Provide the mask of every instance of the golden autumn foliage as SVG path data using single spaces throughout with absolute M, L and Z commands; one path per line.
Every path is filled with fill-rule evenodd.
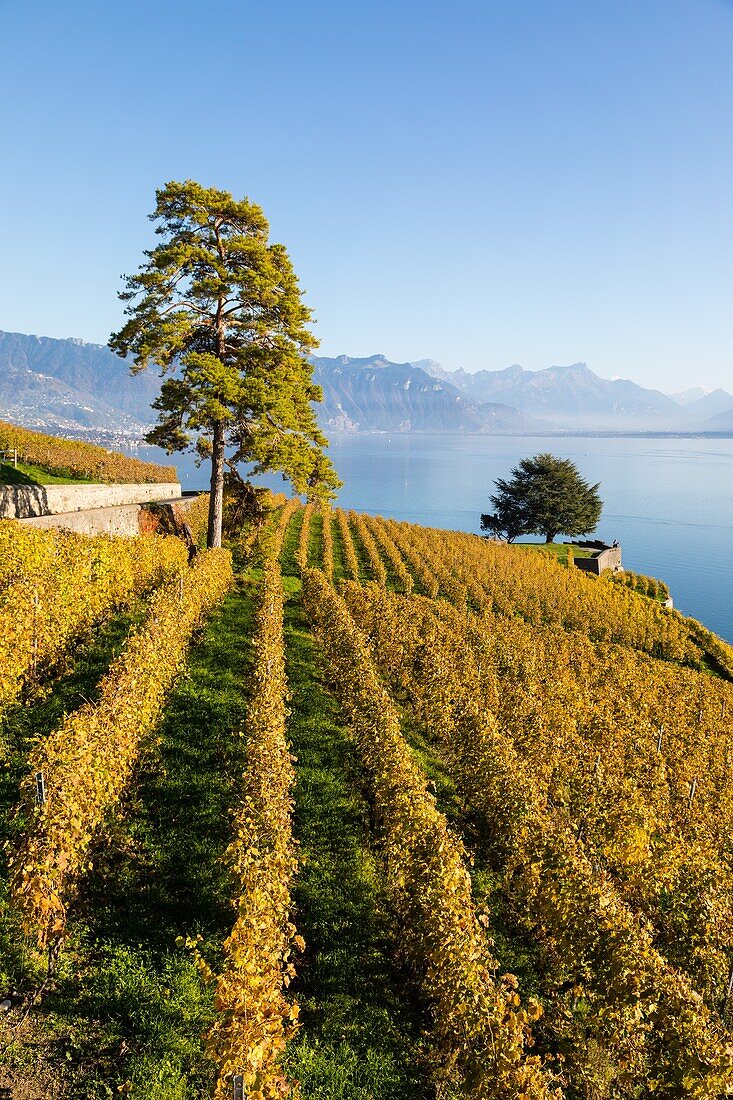
M 452 781 L 471 847 L 491 878 L 488 904 L 501 895 L 501 916 L 535 955 L 544 1014 L 532 1024 L 544 1050 L 564 1052 L 553 1079 L 536 1063 L 541 1086 L 587 1097 L 639 1097 L 641 1087 L 657 1097 L 714 1100 L 733 1093 L 733 1045 L 730 1032 L 733 919 L 733 879 L 729 840 L 733 823 L 733 686 L 726 682 L 733 647 L 645 595 L 563 567 L 546 557 L 465 535 L 335 511 L 345 572 L 341 600 L 313 568 L 304 572 L 304 601 L 326 654 L 337 694 L 350 718 L 373 802 L 404 953 L 432 1008 L 431 1046 L 439 1053 L 442 1096 L 515 1096 L 511 1066 L 534 1064 L 523 1052 L 487 1084 L 487 1051 L 452 997 L 460 983 L 450 965 L 429 969 L 443 948 L 423 923 L 441 911 L 440 873 L 432 863 L 430 886 L 418 869 L 443 842 L 419 850 L 409 833 L 390 833 L 395 804 L 420 819 L 423 838 L 433 836 L 420 815 L 426 780 L 401 737 L 394 699 L 398 699 Z M 483 1058 L 468 1071 L 460 1041 L 450 1029 L 458 1020 Z M 718 664 L 723 680 L 697 671 L 702 655 Z M 464 923 L 473 913 L 470 897 L 458 890 Z M 476 1014 L 485 1025 L 492 1012 L 482 1000 Z M 498 987 L 491 958 L 485 972 Z
M 369 527 L 360 513 L 352 511 L 348 513 L 349 523 L 352 530 L 365 553 L 369 571 L 373 579 L 382 587 L 386 587 L 387 581 L 387 575 L 385 566 Z
M 26 684 L 48 671 L 68 650 L 72 644 L 87 635 L 93 626 L 113 611 L 129 606 L 135 599 L 187 568 L 187 553 L 179 539 L 144 536 L 128 539 L 114 539 L 106 536 L 86 537 L 68 532 L 30 529 L 9 520 L 0 522 L 0 711 L 17 698 Z
M 399 923 L 401 948 L 417 979 L 432 1015 L 431 1041 L 436 1055 L 435 1073 L 442 1095 L 449 1096 L 456 1087 L 461 1096 L 480 1098 L 540 1098 L 559 1094 L 540 1060 L 526 1051 L 531 1042 L 530 1024 L 540 1016 L 539 1006 L 532 1000 L 523 1008 L 513 975 L 497 976 L 497 963 L 491 955 L 480 917 L 474 910 L 462 843 L 449 829 L 422 772 L 403 737 L 394 704 L 379 679 L 364 638 L 351 619 L 348 609 L 319 571 L 308 570 L 303 573 L 303 600 L 328 660 L 335 689 L 350 720 L 353 736 L 366 774 L 375 813 L 388 888 Z
M 236 922 L 224 946 L 224 966 L 214 982 L 217 1019 L 206 1037 L 207 1052 L 217 1065 L 216 1100 L 232 1097 L 232 1075 L 242 1075 L 246 1097 L 276 1100 L 290 1094 L 290 1086 L 278 1064 L 288 1039 L 295 1031 L 298 1006 L 284 996 L 294 972 L 292 952 L 304 946 L 291 921 L 290 881 L 297 867 L 292 825 L 294 769 L 286 738 L 286 681 L 283 633 L 283 590 L 279 566 L 270 558 L 265 561 L 254 638 L 252 685 L 245 726 L 247 763 L 241 786 L 241 799 L 235 810 L 237 833 L 227 855 L 237 885 Z
M 594 641 L 610 642 L 640 650 L 667 660 L 696 663 L 702 655 L 685 620 L 648 597 L 617 585 L 607 584 L 575 568 L 563 568 L 549 557 L 467 534 L 437 530 L 394 521 L 385 521 L 393 538 L 407 558 L 424 562 L 438 579 L 438 593 L 455 603 L 469 599 L 477 608 L 520 617 L 534 626 L 548 625 L 584 632 Z M 432 596 L 438 594 L 426 589 L 424 593 Z
M 633 900 L 608 871 L 613 852 L 635 864 L 639 853 L 628 852 L 628 825 L 612 840 L 606 836 L 605 859 L 590 842 L 593 828 L 587 791 L 572 808 L 564 783 L 571 781 L 570 760 L 566 780 L 558 781 L 558 747 L 563 730 L 590 717 L 580 711 L 581 696 L 558 691 L 559 676 L 569 670 L 556 631 L 541 636 L 517 622 L 493 617 L 477 620 L 436 601 L 385 594 L 375 587 L 346 586 L 346 600 L 390 683 L 401 695 L 407 691 L 416 719 L 438 746 L 467 811 L 480 828 L 478 844 L 501 871 L 519 922 L 539 944 L 545 958 L 553 960 L 551 980 L 545 990 L 547 1017 L 544 1024 L 562 1044 L 570 1046 L 567 1071 L 574 1083 L 592 1091 L 599 1060 L 618 1088 L 633 1087 L 641 1078 L 655 1083 L 657 1095 L 716 1097 L 733 1083 L 733 1055 L 714 1009 L 708 1008 L 691 975 L 675 971 L 658 950 L 646 913 L 635 915 Z M 566 708 L 553 728 L 543 733 L 543 744 L 525 748 L 521 734 L 523 708 L 514 685 L 521 684 L 532 701 L 534 722 L 551 718 L 560 698 Z M 537 678 L 507 675 L 505 663 L 512 640 L 518 658 L 531 637 Z M 601 805 L 640 819 L 628 802 L 634 791 L 605 791 Z M 574 639 L 573 653 L 584 680 L 589 672 L 577 647 L 585 645 L 587 660 L 596 650 L 589 642 Z M 579 753 L 577 742 L 573 758 L 576 777 L 587 773 L 578 756 L 597 760 L 597 753 Z M 572 1012 L 579 999 L 586 1007 L 581 1035 Z M 551 649 L 552 670 L 540 667 L 542 641 Z M 605 746 L 604 769 L 609 772 L 618 740 Z M 690 837 L 692 865 L 705 869 L 699 848 Z M 723 896 L 724 868 L 718 867 L 716 890 Z M 613 661 L 613 653 L 595 654 L 599 666 Z M 718 1004 L 724 989 L 718 988 L 710 1004 Z M 655 661 L 661 674 L 671 675 L 668 667 Z M 729 693 L 729 687 L 719 684 L 712 689 Z M 631 661 L 649 660 L 632 653 Z M 716 898 L 707 890 L 708 906 Z
M 409 595 L 413 590 L 414 584 L 412 576 L 401 553 L 388 533 L 384 522 L 378 517 L 363 516 L 363 520 L 373 537 L 380 552 L 384 555 L 393 574 L 397 590 Z
M 201 548 L 205 546 L 207 531 L 210 493 L 200 493 L 193 502 L 185 510 L 183 514 L 184 521 L 189 527 L 194 545 Z
M 335 514 L 341 547 L 344 568 L 347 576 L 358 582 L 360 578 L 358 561 L 346 514 L 340 508 Z
M 302 510 L 302 521 L 300 529 L 297 549 L 296 554 L 296 561 L 301 569 L 307 568 L 308 562 L 308 556 L 311 522 L 314 510 L 314 505 L 309 501 Z
M 322 522 L 323 555 L 322 566 L 323 572 L 328 580 L 332 582 L 334 578 L 334 569 L 333 522 L 332 511 L 330 505 L 326 504 L 321 506 Z
M 178 482 L 176 466 L 163 466 L 153 463 L 146 463 L 118 452 L 111 452 L 97 445 L 55 437 L 0 421 L 0 450 L 17 450 L 19 460 L 39 466 L 53 474 L 69 477 L 80 477 L 102 482 L 143 483 L 167 483 Z
M 154 593 L 145 621 L 129 637 L 124 648 L 100 683 L 98 700 L 68 715 L 50 736 L 38 743 L 31 755 L 28 776 L 22 783 L 19 813 L 23 823 L 22 837 L 10 858 L 11 895 L 21 914 L 23 931 L 45 948 L 64 933 L 67 897 L 83 868 L 90 841 L 108 809 L 116 803 L 129 779 L 144 739 L 151 734 L 170 688 L 183 663 L 192 633 L 208 610 L 223 598 L 233 579 L 229 551 L 203 552 L 186 572 Z M 46 800 L 41 806 L 36 803 L 36 773 L 44 776 Z
M 263 544 L 269 540 L 268 552 L 275 560 L 279 559 L 285 534 L 293 516 L 302 506 L 299 498 L 295 497 L 287 500 L 280 510 L 275 526 L 269 535 L 263 531 L 261 540 Z

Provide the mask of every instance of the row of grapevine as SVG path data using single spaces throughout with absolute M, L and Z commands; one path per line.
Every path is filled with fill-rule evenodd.
M 303 573 L 303 601 L 329 661 L 336 690 L 352 724 L 353 735 L 368 779 L 378 827 L 388 886 L 400 927 L 400 942 L 430 1008 L 432 1021 L 431 1039 L 438 1058 L 437 1073 L 447 1096 L 456 1087 L 463 1096 L 532 1098 L 556 1096 L 557 1091 L 537 1056 L 528 1055 L 529 1026 L 541 1013 L 532 1000 L 522 1009 L 513 976 L 495 979 L 496 963 L 490 954 L 485 931 L 473 908 L 470 879 L 463 860 L 463 848 L 436 807 L 434 796 L 426 789 L 426 780 L 402 736 L 394 705 L 379 679 L 363 636 L 356 628 L 345 605 L 319 571 L 308 570 Z
M 695 664 L 700 660 L 701 650 L 692 638 L 686 621 L 676 613 L 622 586 L 607 584 L 576 569 L 564 568 L 549 557 L 467 534 L 418 527 L 410 524 L 388 521 L 393 539 L 406 556 L 423 558 L 433 566 L 440 561 L 446 576 L 452 577 L 455 584 L 465 586 L 478 610 L 488 610 L 511 616 L 518 615 L 534 626 L 546 624 L 586 633 L 592 640 L 612 642 L 640 650 L 672 661 Z M 459 603 L 445 586 L 444 595 Z
M 297 1006 L 284 996 L 294 972 L 291 952 L 304 946 L 291 921 L 290 881 L 297 866 L 292 824 L 294 770 L 286 738 L 286 681 L 283 634 L 283 590 L 279 566 L 271 559 L 265 560 L 254 639 L 254 659 L 251 677 L 252 686 L 245 727 L 247 763 L 241 786 L 241 800 L 235 811 L 237 832 L 227 854 L 237 885 L 237 918 L 224 947 L 224 965 L 214 984 L 217 1019 L 207 1035 L 207 1051 L 218 1067 L 217 1100 L 231 1099 L 233 1078 L 241 1075 L 245 1096 L 274 1100 L 287 1096 L 291 1089 L 278 1063 L 297 1021 Z
M 352 511 L 347 514 L 350 526 L 365 554 L 371 576 L 381 587 L 386 587 L 387 581 L 386 570 L 382 558 L 369 528 L 364 518 L 360 513 Z
M 436 598 L 440 588 L 439 580 L 432 569 L 420 553 L 415 552 L 410 542 L 402 536 L 401 530 L 395 531 L 392 526 L 394 521 L 384 519 L 377 517 L 374 522 L 384 545 L 389 540 L 395 548 L 396 552 L 403 557 L 406 568 L 415 579 L 418 587 L 423 594 L 431 598 Z
M 31 757 L 29 774 L 22 784 L 19 814 L 22 838 L 11 858 L 11 892 L 20 911 L 24 933 L 36 936 L 40 947 L 53 943 L 64 931 L 66 910 L 65 899 L 82 869 L 88 847 L 107 810 L 116 803 L 130 776 L 143 741 L 157 721 L 171 685 L 183 663 L 192 632 L 210 608 L 222 599 L 233 579 L 228 551 L 209 551 L 198 556 L 193 565 L 180 579 L 165 585 L 153 595 L 145 622 L 129 636 L 124 649 L 100 683 L 98 702 L 89 703 L 67 716 L 58 729 L 37 745 Z M 39 782 L 43 793 L 39 799 Z
M 694 638 L 705 654 L 729 680 L 733 681 L 733 647 L 708 630 L 700 623 L 693 619 L 686 622 Z
M 327 579 L 332 582 L 334 578 L 334 555 L 332 521 L 332 512 L 330 506 L 326 504 L 322 506 L 321 510 L 323 526 L 323 552 L 322 569 Z
M 302 520 L 296 554 L 296 560 L 300 569 L 305 569 L 308 565 L 308 558 L 311 527 L 311 522 L 314 511 L 314 506 L 310 501 L 303 509 Z
M 378 549 L 384 557 L 393 576 L 396 589 L 408 595 L 412 592 L 414 585 L 412 576 L 407 568 L 403 557 L 386 529 L 381 517 L 376 518 L 364 515 L 364 521 L 372 535 Z
M 631 1095 L 640 1078 L 653 1082 L 658 1095 L 716 1097 L 733 1084 L 732 1057 L 701 999 L 655 950 L 648 928 L 624 906 L 605 873 L 590 862 L 569 818 L 537 781 L 534 755 L 523 760 L 487 705 L 481 663 L 465 640 L 466 619 L 443 605 L 348 586 L 345 590 L 349 604 L 395 688 L 409 693 L 419 723 L 439 744 L 485 854 L 501 872 L 516 919 L 541 946 L 544 958 L 553 962 L 547 978 L 548 1016 L 555 1040 L 571 1046 L 570 1072 L 587 1092 L 598 1069 L 599 1051 L 605 1056 L 604 1072 L 616 1077 L 616 1087 Z M 580 1003 L 575 1019 L 571 1007 Z
M 144 483 L 174 483 L 179 479 L 175 467 L 143 462 L 118 452 L 111 452 L 99 446 L 55 437 L 0 421 L 0 450 L 17 451 L 19 460 L 38 466 L 58 476 L 77 477 L 103 482 Z
M 13 521 L 0 521 L 0 711 L 19 696 L 25 684 L 47 671 L 68 651 L 69 647 L 112 611 L 129 606 L 136 598 L 187 568 L 186 548 L 178 539 L 147 536 L 120 540 L 102 536 L 90 538 L 66 532 L 36 530 L 20 526 Z
M 440 596 L 459 606 L 466 603 L 468 592 L 465 575 L 460 576 L 450 566 L 441 550 L 416 534 L 421 529 L 409 524 L 400 524 L 392 519 L 384 522 L 393 539 L 411 563 L 419 561 L 422 569 L 427 569 L 434 578 L 437 585 L 437 590 L 426 590 L 426 594 L 434 598 Z
M 349 526 L 347 516 L 341 509 L 335 511 L 339 535 L 342 559 L 345 573 L 351 579 L 358 582 L 360 578 L 359 564 Z
M 653 598 L 660 598 L 666 601 L 669 597 L 669 589 L 665 582 L 652 577 L 627 570 L 617 572 L 608 570 L 602 575 L 604 580 L 630 588 L 635 591 Z
M 301 503 L 297 497 L 292 497 L 287 500 L 281 508 L 279 512 L 276 524 L 274 526 L 268 548 L 274 559 L 278 560 L 281 554 L 284 538 L 293 515 L 300 509 Z M 265 536 L 262 539 L 263 544 L 268 541 Z
M 188 525 L 194 546 L 201 547 L 205 546 L 207 533 L 210 498 L 210 493 L 200 493 L 186 509 L 184 515 L 184 522 Z

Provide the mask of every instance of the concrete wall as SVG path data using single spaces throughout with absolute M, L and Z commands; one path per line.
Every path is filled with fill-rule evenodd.
M 139 484 L 84 484 L 33 486 L 0 486 L 0 519 L 20 519 L 101 509 L 116 506 L 169 500 L 181 498 L 181 486 L 177 483 Z
M 598 575 L 607 569 L 616 570 L 621 568 L 621 546 L 611 547 L 599 544 L 605 548 L 599 549 L 591 558 L 574 558 L 575 565 L 581 569 Z M 593 543 L 577 543 L 592 548 Z
M 105 534 L 120 537 L 129 537 L 160 530 L 165 533 L 178 533 L 179 525 L 184 523 L 186 510 L 197 500 L 197 495 L 188 497 L 151 503 L 117 505 L 104 508 L 83 509 L 70 512 L 24 518 L 16 520 L 22 525 L 39 529 L 55 528 L 68 530 L 85 535 Z

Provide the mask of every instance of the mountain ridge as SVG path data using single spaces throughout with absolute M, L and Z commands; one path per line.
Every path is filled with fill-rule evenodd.
M 314 380 L 323 390 L 323 402 L 318 408 L 319 419 L 325 428 L 337 431 L 464 431 L 479 434 L 529 432 L 547 430 L 552 426 L 500 402 L 481 402 L 466 396 L 456 387 L 432 376 L 414 363 L 393 363 L 380 353 L 369 357 L 310 357 L 314 367 Z
M 440 377 L 455 378 L 455 384 L 465 393 L 482 400 L 499 400 L 531 415 L 550 419 L 563 428 L 587 430 L 673 430 L 690 421 L 690 414 L 670 397 L 657 390 L 646 389 L 627 379 L 601 379 L 583 361 L 563 366 L 553 366 L 536 371 L 529 371 L 516 364 L 498 371 L 481 370 L 473 374 L 460 370 Z
M 601 379 L 583 362 L 528 371 L 516 363 L 497 371 L 448 371 L 432 358 L 398 363 L 379 353 L 368 356 L 313 356 L 314 380 L 322 386 L 324 401 L 315 407 L 320 426 L 327 432 L 462 432 L 474 434 L 551 434 L 559 431 L 590 432 L 733 432 L 733 396 L 720 389 L 704 392 L 700 386 L 673 396 L 642 387 L 628 379 Z M 140 439 L 155 419 L 151 406 L 160 389 L 160 375 L 154 368 L 131 376 L 128 363 L 105 347 L 73 337 L 62 339 L 0 331 L 0 417 L 30 427 L 65 434 L 105 433 Z

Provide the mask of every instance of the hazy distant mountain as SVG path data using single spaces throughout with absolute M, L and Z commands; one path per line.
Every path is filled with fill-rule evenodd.
M 159 391 L 160 381 L 155 369 L 131 377 L 127 363 L 105 347 L 73 339 L 60 340 L 16 333 L 0 332 L 0 415 L 30 426 L 58 429 L 97 429 L 112 431 L 121 429 L 138 434 L 155 419 L 150 404 Z
M 709 388 L 699 386 L 693 387 L 681 392 L 676 392 L 669 395 L 673 400 L 682 405 L 687 405 L 705 396 L 711 392 Z
M 336 358 L 314 357 L 314 379 L 323 389 L 324 400 L 318 411 L 319 419 L 326 430 L 354 431 L 427 432 L 519 433 L 546 430 L 551 426 L 502 403 L 489 403 L 467 396 L 454 386 L 428 374 L 423 368 L 411 363 L 392 363 L 380 354 L 364 358 L 353 358 L 343 355 Z
M 644 388 L 629 380 L 600 378 L 583 362 L 566 366 L 555 366 L 537 371 L 529 371 L 516 364 L 499 371 L 482 370 L 472 374 L 460 370 L 447 374 L 441 372 L 441 378 L 447 378 L 465 394 L 479 401 L 500 401 L 528 414 L 550 420 L 568 429 L 585 430 L 683 430 L 690 418 L 689 411 L 661 392 Z
M 701 430 L 715 432 L 733 432 L 733 408 L 705 420 L 701 426 Z
M 685 404 L 685 412 L 689 417 L 693 417 L 702 421 L 733 410 L 733 395 L 719 388 L 708 392 L 697 398 Z

